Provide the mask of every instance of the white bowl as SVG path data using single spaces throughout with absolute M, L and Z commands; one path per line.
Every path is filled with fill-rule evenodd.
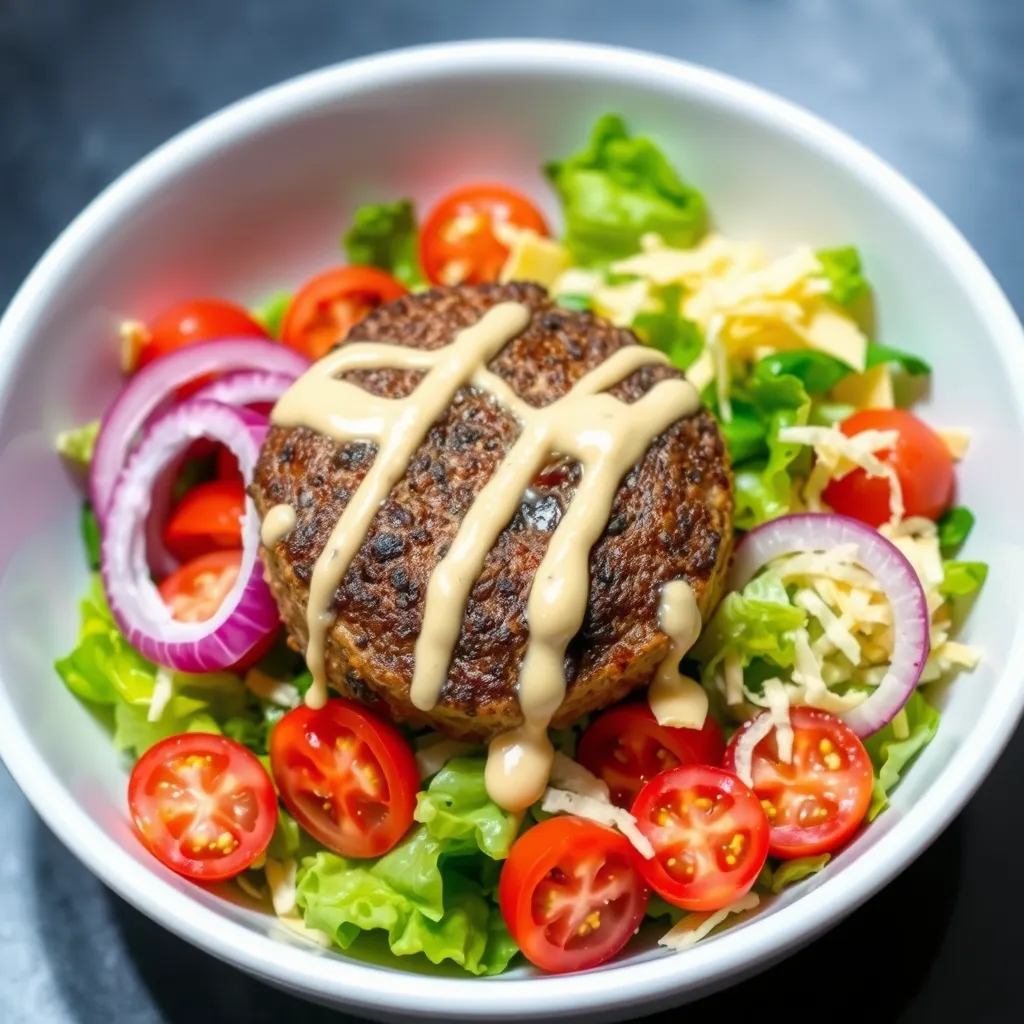
M 428 47 L 356 61 L 299 78 L 235 105 L 169 142 L 117 181 L 73 223 L 38 264 L 0 323 L 0 480 L 0 622 L 0 755 L 37 810 L 67 846 L 122 897 L 178 935 L 270 983 L 340 1008 L 390 1017 L 437 1015 L 453 1020 L 623 1016 L 687 1001 L 765 967 L 838 922 L 908 865 L 947 826 L 993 765 L 1018 720 L 1024 701 L 1024 600 L 1020 527 L 1024 482 L 1010 461 L 1024 431 L 1024 336 L 1008 302 L 974 251 L 933 206 L 887 166 L 843 135 L 787 103 L 720 75 L 658 57 L 602 47 L 536 42 L 494 42 Z M 655 137 L 688 179 L 706 192 L 718 226 L 733 235 L 760 238 L 770 246 L 858 244 L 875 287 L 880 337 L 929 358 L 936 372 L 926 414 L 938 424 L 970 426 L 975 440 L 959 475 L 961 496 L 979 515 L 968 553 L 993 567 L 965 636 L 986 651 L 982 667 L 948 689 L 940 733 L 896 790 L 892 808 L 820 875 L 783 895 L 752 921 L 677 956 L 644 945 L 607 967 L 575 977 L 539 977 L 524 968 L 492 981 L 395 969 L 308 947 L 270 918 L 170 875 L 139 848 L 125 818 L 125 768 L 103 729 L 60 684 L 51 662 L 75 642 L 78 597 L 87 582 L 77 532 L 78 492 L 51 451 L 55 432 L 101 413 L 120 385 L 114 327 L 124 315 L 144 317 L 193 294 L 220 294 L 251 301 L 339 260 L 338 236 L 357 203 L 412 195 L 426 203 L 461 179 L 501 178 L 554 205 L 538 169 L 543 160 L 578 149 L 598 113 L 620 110 L 635 129 Z

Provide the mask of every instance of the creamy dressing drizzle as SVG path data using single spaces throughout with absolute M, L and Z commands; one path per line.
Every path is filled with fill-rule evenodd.
M 281 541 L 294 529 L 296 522 L 296 513 L 294 508 L 287 504 L 278 504 L 271 508 L 264 519 L 261 528 L 261 540 L 264 547 L 269 549 Z
M 377 343 L 356 343 L 339 349 L 318 362 L 282 396 L 271 418 L 279 426 L 306 427 L 345 443 L 358 440 L 376 441 L 378 455 L 335 527 L 313 570 L 307 613 L 308 640 L 306 657 L 314 682 L 307 692 L 306 703 L 319 708 L 326 700 L 325 642 L 334 618 L 331 609 L 334 594 L 364 540 L 374 516 L 434 424 L 450 406 L 459 388 L 469 385 L 487 392 L 516 418 L 522 428 L 516 442 L 471 507 L 429 583 L 410 696 L 416 707 L 429 711 L 438 701 L 459 636 L 469 594 L 500 532 L 512 518 L 535 473 L 555 454 L 576 459 L 583 469 L 576 495 L 553 533 L 531 588 L 526 610 L 530 631 L 517 689 L 524 725 L 492 740 L 486 774 L 487 791 L 500 806 L 520 811 L 540 797 L 548 781 L 553 753 L 546 728 L 565 697 L 564 657 L 567 645 L 583 623 L 589 592 L 589 554 L 604 530 L 622 477 L 642 458 L 652 441 L 673 423 L 699 409 L 699 395 L 691 383 L 674 377 L 660 382 L 630 405 L 603 393 L 645 365 L 669 362 L 660 352 L 640 345 L 624 347 L 581 379 L 567 395 L 542 408 L 531 407 L 485 365 L 530 323 L 527 307 L 511 302 L 492 307 L 476 324 L 460 332 L 450 345 L 431 351 Z M 377 368 L 426 370 L 414 393 L 402 399 L 380 398 L 336 377 L 352 370 Z M 670 613 L 674 649 L 681 644 L 675 622 L 689 613 Z
M 679 663 L 696 641 L 702 628 L 701 616 L 694 592 L 686 581 L 679 579 L 665 584 L 662 590 L 659 608 L 659 625 L 671 642 L 670 647 L 658 668 L 648 690 L 648 702 L 658 722 L 663 725 L 701 729 L 708 711 L 708 698 L 705 690 L 694 680 L 679 672 Z

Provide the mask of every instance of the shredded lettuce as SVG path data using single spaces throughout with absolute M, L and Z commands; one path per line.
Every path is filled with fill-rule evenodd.
M 307 925 L 325 932 L 342 948 L 349 948 L 363 931 L 383 930 L 393 953 L 400 956 L 422 953 L 435 965 L 449 959 L 474 975 L 491 975 L 503 972 L 517 951 L 498 909 L 483 886 L 460 869 L 461 858 L 447 856 L 445 841 L 437 839 L 422 825 L 386 856 L 373 863 L 352 861 L 325 851 L 303 860 L 298 874 L 297 901 Z
M 682 289 L 681 285 L 667 285 L 653 297 L 660 307 L 657 312 L 644 312 L 636 316 L 632 324 L 633 329 L 646 343 L 667 355 L 675 366 L 682 370 L 688 369 L 701 353 L 704 347 L 704 338 L 697 324 L 681 315 Z
M 556 303 L 563 308 L 575 311 L 588 311 L 592 310 L 593 306 L 592 300 L 588 295 L 569 293 L 566 293 L 555 296 Z
M 292 298 L 292 293 L 281 291 L 273 294 L 260 304 L 252 309 L 251 312 L 255 320 L 260 323 L 271 337 L 279 339 L 281 335 L 282 325 L 284 317 Z
M 863 274 L 861 262 L 858 250 L 852 246 L 818 250 L 816 255 L 831 285 L 829 296 L 836 303 L 845 307 L 852 305 L 868 294 L 869 286 Z
M 650 232 L 659 236 L 671 247 L 689 247 L 696 243 L 704 232 L 708 218 L 703 195 L 683 181 L 653 141 L 643 136 L 630 137 L 624 120 L 616 114 L 606 114 L 596 121 L 587 148 L 564 160 L 550 162 L 543 168 L 563 203 L 566 227 L 565 243 L 578 263 L 590 266 L 629 256 L 639 251 L 641 238 Z
M 504 811 L 488 797 L 484 780 L 485 760 L 481 758 L 457 758 L 449 762 L 434 776 L 426 790 L 419 793 L 415 817 L 435 839 L 445 842 L 447 854 L 482 853 L 493 859 L 505 859 L 518 831 L 518 822 L 515 816 Z
M 880 364 L 891 364 L 897 366 L 909 375 L 914 376 L 930 375 L 932 371 L 931 365 L 919 357 L 891 347 L 885 346 L 873 341 L 869 341 L 866 354 L 866 367 L 870 368 Z
M 79 427 L 61 432 L 55 440 L 55 446 L 58 453 L 71 460 L 86 466 L 90 465 L 96 440 L 98 436 L 100 425 L 100 420 L 96 419 Z
M 808 613 L 792 603 L 780 578 L 770 570 L 754 578 L 740 591 L 727 594 L 702 633 L 692 652 L 692 657 L 700 664 L 705 685 L 710 685 L 717 668 L 729 654 L 735 655 L 744 669 L 756 663 L 766 664 L 769 668 L 760 674 L 766 678 L 778 669 L 791 669 L 795 659 L 793 631 L 805 625 Z
M 907 739 L 896 739 L 892 723 L 873 735 L 865 739 L 864 743 L 876 771 L 876 777 L 872 799 L 867 816 L 867 821 L 872 821 L 888 804 L 887 795 L 897 783 L 902 772 L 934 737 L 938 729 L 940 718 L 939 712 L 927 703 L 920 691 L 914 691 L 903 710 L 907 720 L 908 734 Z
M 943 555 L 948 557 L 956 555 L 967 539 L 975 523 L 975 516 L 969 509 L 963 506 L 959 506 L 946 510 L 938 521 L 938 531 L 940 548 Z
M 976 593 L 982 586 L 987 578 L 988 568 L 986 563 L 974 561 L 966 561 L 948 560 L 943 563 L 944 576 L 942 582 L 939 586 L 939 592 L 948 597 L 965 597 Z
M 411 290 L 423 285 L 424 277 L 417 257 L 417 239 L 418 231 L 414 206 L 411 200 L 406 199 L 395 202 L 363 205 L 356 210 L 352 225 L 344 237 L 344 247 L 350 261 L 355 264 L 373 266 L 385 270 Z
M 832 356 L 814 349 L 798 349 L 776 353 L 765 357 L 755 365 L 752 376 L 756 380 L 766 380 L 787 376 L 795 378 L 801 383 L 808 395 L 817 395 L 827 392 L 853 371 L 851 367 Z

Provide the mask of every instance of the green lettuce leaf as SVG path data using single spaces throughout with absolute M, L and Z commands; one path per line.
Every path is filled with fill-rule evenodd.
M 261 324 L 272 338 L 280 339 L 283 320 L 292 298 L 292 293 L 281 291 L 273 294 L 260 304 L 251 310 L 252 315 L 257 322 Z
M 356 210 L 352 225 L 344 237 L 344 245 L 348 258 L 352 263 L 377 267 L 386 271 L 412 290 L 424 284 L 424 276 L 419 265 L 417 251 L 417 239 L 418 231 L 414 206 L 410 199 L 395 202 L 363 205 Z
M 791 467 L 802 451 L 802 445 L 781 441 L 779 431 L 787 427 L 806 424 L 811 406 L 809 394 L 800 378 L 788 373 L 776 374 L 766 362 L 757 367 L 748 380 L 736 385 L 732 402 L 734 426 L 724 421 L 722 426 L 734 463 L 735 487 L 735 524 L 744 531 L 789 511 L 791 496 Z M 711 401 L 712 410 L 718 414 L 717 404 Z M 758 434 L 758 423 L 764 434 Z
M 450 960 L 474 975 L 490 975 L 502 972 L 517 951 L 498 910 L 479 885 L 458 869 L 459 857 L 442 861 L 446 846 L 421 826 L 389 854 L 375 862 L 355 862 L 324 851 L 303 860 L 297 879 L 297 900 L 307 925 L 325 931 L 341 948 L 348 948 L 363 931 L 384 930 L 393 953 L 399 956 L 422 954 L 435 964 Z
M 958 506 L 949 509 L 941 516 L 938 522 L 938 533 L 940 548 L 944 556 L 950 557 L 956 555 L 967 539 L 975 523 L 975 516 L 969 509 L 963 506 Z
M 948 597 L 964 597 L 976 593 L 982 586 L 987 578 L 988 570 L 988 564 L 981 562 L 948 560 L 943 563 L 944 575 L 943 580 L 939 587 L 940 593 Z
M 74 462 L 87 466 L 91 461 L 96 440 L 99 432 L 100 420 L 96 419 L 79 427 L 62 432 L 56 437 L 55 446 L 58 453 Z
M 506 858 L 518 831 L 518 822 L 515 816 L 504 811 L 488 797 L 484 780 L 485 759 L 481 758 L 457 758 L 448 762 L 433 778 L 426 789 L 418 794 L 415 817 L 432 837 L 446 844 L 446 852 L 450 854 L 469 854 L 481 852 L 493 859 L 500 860 Z
M 757 380 L 766 380 L 786 376 L 796 378 L 803 386 L 808 395 L 817 395 L 829 391 L 841 380 L 852 372 L 852 368 L 834 357 L 813 349 L 780 352 L 763 358 L 755 365 L 752 376 Z
M 831 858 L 830 854 L 826 853 L 817 856 L 800 858 L 782 862 L 775 870 L 771 871 L 770 876 L 764 883 L 773 893 L 778 894 L 785 888 L 815 874 L 824 868 Z
M 892 723 L 863 741 L 876 771 L 875 788 L 866 820 L 871 821 L 888 805 L 887 795 L 897 783 L 902 772 L 934 737 L 938 729 L 940 718 L 939 712 L 929 705 L 920 691 L 914 691 L 903 710 L 907 720 L 908 736 L 904 739 L 897 739 Z
M 866 353 L 866 368 L 885 363 L 895 365 L 911 376 L 920 376 L 932 374 L 931 365 L 919 357 L 869 340 Z
M 652 298 L 661 306 L 657 312 L 644 312 L 634 318 L 632 326 L 636 333 L 649 345 L 663 352 L 681 370 L 687 370 L 701 353 L 704 346 L 704 338 L 697 324 L 681 315 L 682 287 L 678 285 L 670 285 L 660 289 Z
M 580 294 L 565 293 L 555 296 L 555 302 L 563 308 L 575 311 L 589 311 L 594 307 L 591 299 L 588 295 Z
M 566 225 L 565 243 L 579 264 L 591 265 L 629 256 L 639 251 L 641 236 L 655 232 L 671 247 L 689 247 L 696 243 L 705 231 L 707 220 L 706 204 L 701 193 L 684 183 L 655 144 L 648 137 L 631 137 L 621 116 L 606 113 L 595 123 L 588 147 L 567 159 L 548 163 L 543 169 L 562 201 Z
M 228 673 L 211 673 L 198 676 L 175 672 L 173 694 L 155 723 L 147 720 L 156 685 L 156 667 L 131 647 L 118 628 L 107 606 L 98 577 L 94 577 L 90 592 L 81 603 L 81 624 L 77 645 L 67 656 L 56 661 L 56 670 L 70 690 L 79 698 L 93 705 L 112 709 L 114 724 L 113 742 L 117 749 L 131 751 L 136 757 L 155 743 L 171 735 L 191 731 L 219 732 L 237 728 L 240 721 L 260 723 L 264 713 L 259 701 L 247 691 L 237 677 Z
M 869 293 L 869 287 L 863 274 L 860 257 L 857 249 L 851 246 L 819 250 L 816 254 L 831 285 L 831 289 L 827 296 L 843 307 L 852 305 Z
M 759 673 L 766 678 L 780 669 L 792 669 L 795 657 L 793 631 L 805 625 L 808 613 L 792 604 L 784 585 L 775 573 L 767 571 L 751 580 L 741 591 L 731 593 L 726 596 L 703 631 L 691 655 L 700 665 L 705 684 L 709 685 L 719 664 L 730 654 L 735 654 L 745 669 L 756 661 L 765 665 L 765 671 Z M 747 684 L 755 684 L 755 679 L 746 679 Z

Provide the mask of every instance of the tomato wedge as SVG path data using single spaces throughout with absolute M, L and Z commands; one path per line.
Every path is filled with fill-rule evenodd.
M 268 338 L 267 332 L 245 309 L 233 303 L 217 299 L 197 299 L 180 304 L 160 314 L 149 325 L 139 351 L 137 365 L 140 369 L 163 355 L 197 342 L 227 338 Z M 211 378 L 205 377 L 179 389 L 178 395 L 183 397 L 203 386 Z
M 550 234 L 544 217 L 530 201 L 519 192 L 500 184 L 479 183 L 456 189 L 441 199 L 425 218 L 420 237 L 420 256 L 424 271 L 431 282 L 444 285 L 475 284 L 496 281 L 509 252 L 509 246 L 499 238 L 502 225 L 530 229 L 543 236 Z
M 834 850 L 851 837 L 863 821 L 870 805 L 874 777 L 870 758 L 861 741 L 845 723 L 827 712 L 807 707 L 791 708 L 790 719 L 794 734 L 792 763 L 786 765 L 779 760 L 774 730 L 756 746 L 752 761 L 754 789 L 770 822 L 769 850 L 774 857 L 790 859 L 816 855 Z M 731 770 L 735 767 L 736 743 L 753 722 L 747 722 L 734 736 L 726 752 L 725 766 Z
M 133 768 L 128 787 L 129 808 L 136 832 L 147 849 L 171 870 L 196 881 L 213 882 L 233 877 L 250 866 L 269 844 L 277 822 L 277 801 L 271 779 L 254 753 L 224 736 L 201 733 L 188 733 L 167 738 L 147 750 Z
M 391 302 L 407 294 L 407 288 L 383 270 L 367 266 L 344 266 L 329 270 L 311 279 L 292 298 L 282 323 L 282 341 L 316 361 L 347 335 L 351 327 L 380 305 Z
M 188 490 L 168 519 L 163 532 L 164 546 L 180 561 L 186 561 L 217 550 L 242 548 L 242 520 L 245 510 L 245 491 L 243 481 L 239 479 L 221 479 L 195 485 Z
M 635 933 L 645 913 L 650 894 L 635 866 L 632 845 L 619 833 L 590 821 L 573 817 L 554 817 L 533 826 L 517 839 L 502 870 L 499 885 L 499 905 L 508 929 L 525 956 L 535 965 L 548 972 L 560 973 L 597 967 L 617 954 Z
M 894 447 L 877 453 L 879 459 L 892 467 L 900 484 L 906 515 L 937 519 L 951 502 L 954 488 L 954 472 L 952 456 L 941 438 L 925 423 L 909 412 L 898 409 L 871 409 L 855 413 L 840 425 L 841 432 L 850 437 L 865 431 L 894 431 L 897 435 Z M 828 485 L 824 492 L 825 501 L 837 512 L 859 520 L 877 528 L 889 520 L 891 483 L 886 477 L 870 476 L 862 469 L 858 468 Z
M 186 622 L 202 622 L 212 617 L 236 582 L 240 570 L 243 554 L 240 550 L 214 552 L 199 556 L 183 565 L 159 584 L 158 592 L 176 620 Z M 257 642 L 251 651 L 232 667 L 232 671 L 241 672 L 260 660 L 275 643 L 280 630 L 276 630 Z
M 577 754 L 579 762 L 608 785 L 612 802 L 621 808 L 630 808 L 644 785 L 661 772 L 692 763 L 720 766 L 725 750 L 725 742 L 720 728 L 709 714 L 701 730 L 659 725 L 647 703 L 630 703 L 618 706 L 596 719 L 583 734 Z
M 753 886 L 768 856 L 769 825 L 756 795 L 737 777 L 722 769 L 700 765 L 685 765 L 654 777 L 642 790 L 631 810 L 641 832 L 651 841 L 656 854 L 650 861 L 637 856 L 638 865 L 648 884 L 667 901 L 688 911 L 712 911 L 724 908 L 746 893 Z
M 412 823 L 420 781 L 414 754 L 399 730 L 355 702 L 334 698 L 319 710 L 300 705 L 283 717 L 273 730 L 270 743 L 271 767 L 283 802 L 301 826 L 323 845 L 344 856 L 356 858 L 378 857 L 396 846 Z

